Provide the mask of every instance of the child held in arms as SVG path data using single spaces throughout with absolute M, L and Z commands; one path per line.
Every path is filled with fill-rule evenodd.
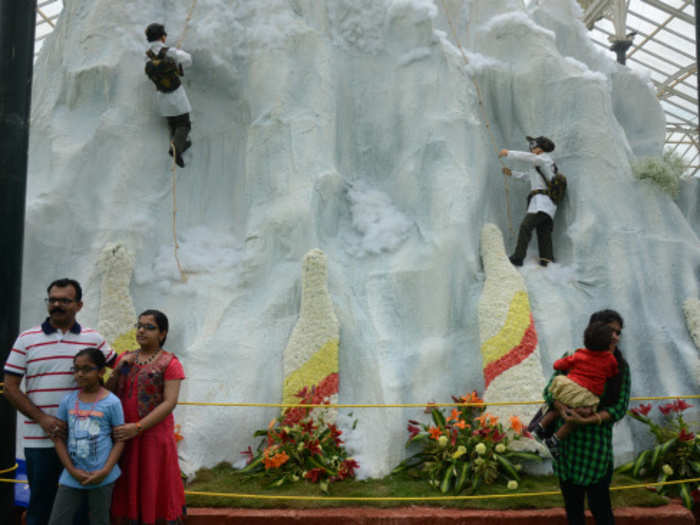
M 606 380 L 618 374 L 618 363 L 614 356 L 613 329 L 608 325 L 601 322 L 594 322 L 588 326 L 584 333 L 584 348 L 577 349 L 572 355 L 566 356 L 554 362 L 553 368 L 565 374 L 556 376 L 551 382 L 549 390 L 553 398 L 585 417 L 596 413 L 597 407 L 604 390 Z M 564 439 L 574 428 L 574 423 L 566 422 L 550 437 L 546 438 L 546 430 L 558 417 L 557 411 L 549 410 L 534 430 L 535 435 L 546 444 L 554 459 L 559 459 L 559 441 Z
M 192 63 L 191 55 L 177 48 L 169 47 L 165 45 L 167 34 L 163 25 L 158 23 L 152 23 L 145 30 L 146 37 L 149 43 L 149 48 L 146 52 L 147 58 L 145 69 L 146 74 L 153 82 L 157 90 L 156 101 L 160 114 L 167 119 L 170 132 L 171 145 L 168 152 L 172 157 L 174 148 L 176 164 L 181 167 L 185 166 L 182 155 L 191 145 L 188 135 L 191 129 L 190 114 L 192 109 L 180 77 L 184 75 L 183 67 L 189 67 Z

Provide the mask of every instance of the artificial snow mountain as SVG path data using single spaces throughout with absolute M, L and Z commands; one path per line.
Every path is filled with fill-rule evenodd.
M 122 338 L 131 328 L 129 313 L 159 307 L 172 321 L 167 347 L 181 358 L 187 374 L 180 401 L 281 402 L 285 349 L 300 313 L 302 258 L 314 248 L 327 256 L 328 288 L 340 331 L 338 350 L 340 403 L 418 403 L 450 400 L 450 395 L 484 389 L 478 310 L 485 279 L 479 246 L 483 225 L 493 223 L 501 230 L 508 253 L 526 208 L 527 183 L 504 179 L 496 154 L 499 148 L 526 150 L 525 135 L 547 135 L 557 144 L 552 156 L 569 180 L 568 197 L 555 219 L 554 244 L 557 263 L 541 269 L 531 257 L 521 269 L 536 329 L 544 378 L 562 353 L 580 346 L 589 313 L 610 306 L 626 318 L 622 348 L 631 366 L 633 396 L 697 393 L 698 353 L 687 326 L 682 303 L 699 296 L 700 246 L 698 239 L 697 184 L 686 186 L 678 204 L 657 188 L 632 177 L 634 159 L 662 154 L 665 118 L 648 79 L 614 62 L 613 55 L 592 47 L 575 0 L 553 0 L 529 6 L 511 0 L 199 0 L 184 32 L 190 1 L 64 0 L 64 11 L 35 64 L 24 258 L 22 326 L 27 327 L 44 318 L 41 299 L 48 281 L 68 275 L 81 281 L 86 291 L 81 322 Z M 192 104 L 192 146 L 173 186 L 166 122 L 155 113 L 153 84 L 143 75 L 146 24 L 164 22 L 171 46 L 184 34 L 182 46 L 194 59 L 183 80 Z M 175 412 L 184 439 L 178 447 L 187 471 L 222 461 L 238 461 L 256 429 L 265 428 L 277 409 L 181 406 Z M 358 418 L 358 427 L 344 436 L 366 476 L 383 476 L 405 456 L 406 419 L 423 417 L 422 410 L 365 408 L 339 414 L 339 422 Z M 645 446 L 646 431 L 627 420 L 616 426 L 617 459 L 629 458 L 635 442 Z M 174 259 L 173 232 L 185 278 L 184 283 Z M 177 217 L 173 223 L 173 190 L 177 198 Z

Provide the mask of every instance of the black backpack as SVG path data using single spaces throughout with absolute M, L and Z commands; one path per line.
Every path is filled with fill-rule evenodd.
M 558 169 L 557 165 L 553 163 L 553 168 L 554 176 L 549 181 L 539 167 L 535 167 L 536 171 L 540 174 L 547 188 L 546 190 L 532 190 L 528 195 L 528 204 L 533 196 L 537 194 L 543 194 L 548 195 L 555 205 L 559 205 L 563 200 L 566 194 L 567 184 L 567 179 Z
M 168 93 L 177 89 L 181 84 L 180 78 L 183 74 L 182 68 L 178 64 L 173 58 L 167 55 L 168 47 L 163 47 L 156 56 L 150 48 L 146 53 L 149 59 L 146 63 L 145 68 L 145 72 L 149 79 L 153 81 L 158 91 Z

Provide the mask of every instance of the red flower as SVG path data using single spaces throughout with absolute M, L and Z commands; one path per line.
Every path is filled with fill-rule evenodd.
M 247 450 L 241 451 L 240 454 L 247 456 L 246 465 L 248 465 L 254 458 L 254 454 L 250 445 Z
M 314 455 L 321 455 L 321 449 L 320 445 L 319 440 L 314 440 L 307 443 L 307 448 L 313 456 Z
M 313 424 L 313 419 L 312 421 L 311 419 L 306 422 L 300 424 L 301 427 L 303 431 L 309 434 L 312 434 L 313 432 L 317 427 Z
M 686 428 L 682 428 L 678 436 L 678 440 L 681 441 L 691 441 L 695 439 L 695 434 L 686 430 Z
M 417 426 L 421 424 L 418 421 L 414 420 L 408 420 L 408 422 L 409 424 Z
M 298 407 L 289 409 L 285 412 L 283 421 L 281 425 L 288 426 L 292 426 L 298 423 L 307 416 L 309 409 L 305 408 Z
M 407 428 L 410 434 L 409 440 L 413 438 L 420 432 L 420 428 L 416 426 L 411 425 L 409 421 Z
M 672 411 L 674 410 L 674 405 L 670 403 L 663 405 L 659 405 L 659 409 L 662 413 L 663 415 L 667 415 Z
M 505 433 L 500 433 L 495 427 L 493 430 L 492 440 L 493 438 L 494 443 L 497 443 L 501 441 L 506 435 Z
M 307 471 L 304 477 L 309 480 L 313 483 L 317 483 L 319 480 L 319 478 L 322 473 L 323 472 L 321 468 L 314 468 L 308 471 Z
M 338 479 L 342 480 L 346 478 L 355 476 L 355 469 L 359 468 L 359 464 L 355 460 L 350 458 L 343 461 L 339 467 L 338 472 Z
M 673 404 L 674 410 L 677 412 L 681 412 L 684 410 L 693 406 L 680 399 L 677 399 Z
M 647 404 L 648 405 L 641 404 L 639 407 L 631 409 L 631 412 L 637 415 L 638 416 L 647 416 L 650 411 L 652 407 L 651 403 Z
M 331 436 L 337 447 L 344 443 L 339 437 L 343 433 L 333 424 L 328 424 L 328 427 L 331 433 Z

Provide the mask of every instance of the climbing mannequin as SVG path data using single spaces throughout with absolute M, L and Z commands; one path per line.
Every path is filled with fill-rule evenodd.
M 505 157 L 530 164 L 534 170 L 527 172 L 519 172 L 503 167 L 503 174 L 517 178 L 530 177 L 531 191 L 528 196 L 528 207 L 527 214 L 520 227 L 516 249 L 509 259 L 516 266 L 522 266 L 533 229 L 537 229 L 538 246 L 541 266 L 546 266 L 550 262 L 554 262 L 551 234 L 553 229 L 553 219 L 556 212 L 557 206 L 549 193 L 550 183 L 555 177 L 558 171 L 556 165 L 548 154 L 554 150 L 555 146 L 551 139 L 541 136 L 536 138 L 527 137 L 530 152 L 526 152 L 503 149 L 499 152 L 499 158 Z
M 148 58 L 145 69 L 146 73 L 156 86 L 156 101 L 160 114 L 166 117 L 170 131 L 171 140 L 169 154 L 174 155 L 176 164 L 180 167 L 185 167 L 182 155 L 191 145 L 188 135 L 191 128 L 190 116 L 191 106 L 184 88 L 180 80 L 184 72 L 183 67 L 189 67 L 192 63 L 191 55 L 179 49 L 165 46 L 167 35 L 164 25 L 157 23 L 152 23 L 145 29 L 146 37 L 149 43 L 149 48 L 146 53 Z

